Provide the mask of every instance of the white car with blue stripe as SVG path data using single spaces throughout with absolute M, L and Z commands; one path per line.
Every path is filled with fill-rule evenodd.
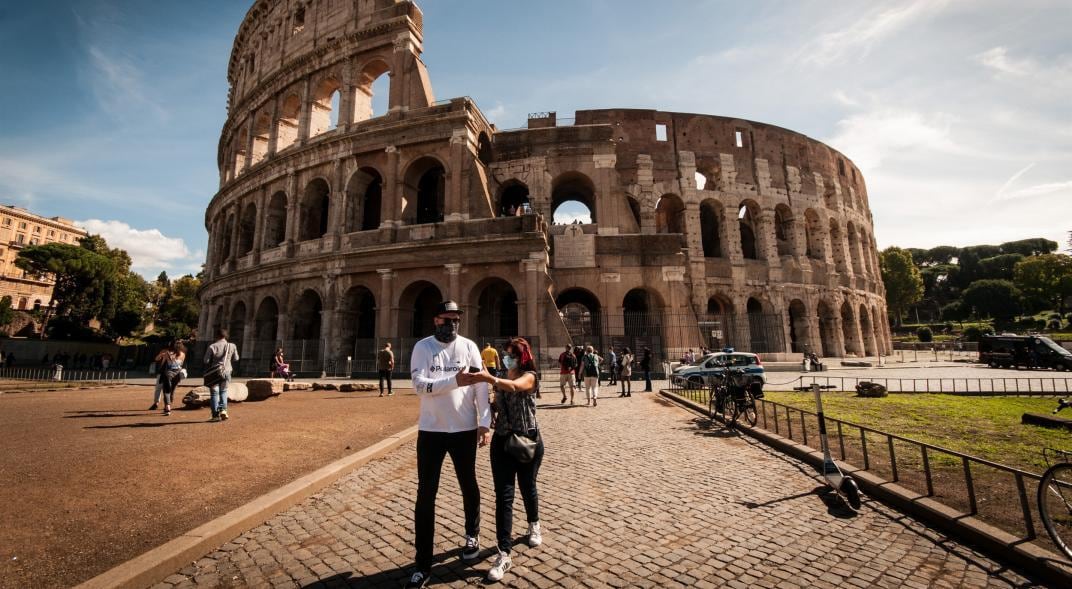
M 678 386 L 709 386 L 713 376 L 724 373 L 727 368 L 742 368 L 745 372 L 758 378 L 762 384 L 766 385 L 765 370 L 759 357 L 755 354 L 735 351 L 730 347 L 720 352 L 709 354 L 692 364 L 687 364 L 676 367 L 673 372 L 673 379 Z

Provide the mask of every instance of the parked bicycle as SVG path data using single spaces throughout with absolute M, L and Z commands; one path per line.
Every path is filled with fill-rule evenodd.
M 753 375 L 740 368 L 729 368 L 725 372 L 711 376 L 711 384 L 709 392 L 709 409 L 712 419 L 717 415 L 722 415 L 723 421 L 731 427 L 735 425 L 742 415 L 749 426 L 755 426 L 757 421 L 756 399 L 763 397 L 761 381 Z
M 1064 553 L 1068 558 L 1072 560 L 1072 452 L 1054 449 L 1044 449 L 1043 453 L 1048 467 L 1039 484 L 1037 500 L 1043 525 L 1053 541 Z M 1054 410 L 1055 414 L 1064 409 L 1072 406 L 1070 399 L 1060 399 L 1058 407 Z

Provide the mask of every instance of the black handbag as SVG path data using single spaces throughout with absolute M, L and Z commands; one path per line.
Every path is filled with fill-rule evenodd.
M 216 363 L 205 370 L 203 377 L 204 386 L 214 386 L 222 383 L 225 379 L 223 373 L 223 363 Z
M 518 433 L 511 433 L 506 436 L 505 443 L 505 449 L 508 454 L 520 463 L 526 464 L 532 462 L 535 456 L 538 442 L 539 434 L 537 434 L 537 439 L 533 439 Z

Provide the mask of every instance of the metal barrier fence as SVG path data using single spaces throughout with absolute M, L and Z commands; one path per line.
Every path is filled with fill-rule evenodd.
M 115 385 L 126 384 L 127 376 L 127 371 L 77 370 L 58 370 L 54 368 L 2 368 L 0 372 L 0 390 L 37 390 L 94 385 Z
M 1011 534 L 1023 541 L 1036 541 L 1054 551 L 1048 537 L 1037 535 L 1041 527 L 1036 496 L 1040 475 L 887 432 L 826 416 L 827 428 L 832 454 L 855 466 L 908 489 L 978 518 Z M 766 400 L 760 400 L 758 427 L 819 450 L 819 427 L 817 413 Z
M 807 386 L 813 383 L 834 386 L 836 391 L 855 392 L 858 384 L 865 381 L 883 385 L 891 393 L 940 393 L 964 395 L 1010 395 L 1021 396 L 1066 394 L 1072 392 L 1072 378 L 1042 377 L 980 378 L 892 378 L 817 376 L 802 376 L 788 382 L 771 383 L 772 375 L 768 374 L 767 390 L 787 390 L 793 386 Z

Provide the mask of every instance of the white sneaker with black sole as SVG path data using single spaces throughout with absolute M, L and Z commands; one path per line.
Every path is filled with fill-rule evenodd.
M 408 589 L 421 589 L 427 585 L 429 578 L 429 574 L 417 570 L 411 577 L 405 586 Z
M 536 521 L 537 522 L 529 522 L 527 544 L 531 547 L 539 547 L 542 543 L 542 536 L 540 522 Z
M 462 550 L 461 555 L 462 560 L 467 561 L 472 561 L 478 559 L 480 554 L 479 537 L 477 536 L 465 536 L 465 544 Z
M 487 580 L 491 582 L 497 582 L 502 580 L 506 572 L 512 568 L 512 561 L 510 555 L 504 552 L 499 551 L 493 566 L 489 571 L 487 575 Z

